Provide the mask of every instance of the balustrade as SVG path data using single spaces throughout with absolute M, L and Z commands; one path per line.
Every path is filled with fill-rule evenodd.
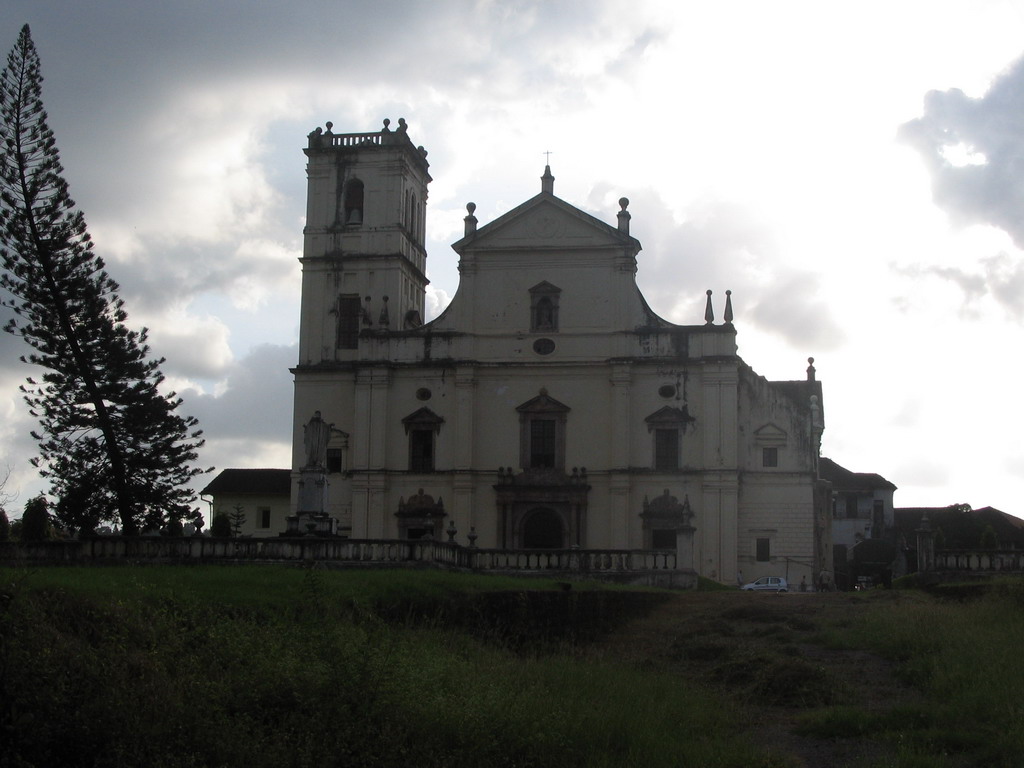
M 198 537 L 184 538 L 103 536 L 81 541 L 44 542 L 34 544 L 0 543 L 0 564 L 75 563 L 122 561 L 151 562 L 214 561 L 290 562 L 319 561 L 395 565 L 420 562 L 480 571 L 561 572 L 592 574 L 624 574 L 676 568 L 676 554 L 670 551 L 618 550 L 518 550 L 480 549 L 432 539 L 410 540 L 367 540 L 299 538 L 253 539 Z
M 375 144 L 382 144 L 382 136 L 389 135 L 378 132 L 372 133 L 339 134 L 326 134 L 322 136 L 322 140 L 329 140 L 330 146 L 339 147 L 343 147 L 354 146 L 368 142 Z
M 1024 572 L 1024 551 L 1016 550 L 946 550 L 935 553 L 935 570 L 939 572 L 971 572 L 976 573 L 1005 572 L 1020 573 Z

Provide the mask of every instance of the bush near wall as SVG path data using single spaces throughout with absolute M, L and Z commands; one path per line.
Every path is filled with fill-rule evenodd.
M 29 500 L 26 504 L 22 519 L 20 537 L 22 542 L 35 542 L 48 540 L 53 538 L 53 530 L 50 518 L 46 498 L 39 496 Z

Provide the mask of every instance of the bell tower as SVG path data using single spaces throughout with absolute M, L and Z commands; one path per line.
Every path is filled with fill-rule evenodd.
M 391 130 L 388 119 L 380 132 L 335 134 L 330 123 L 309 133 L 307 149 L 307 207 L 303 249 L 299 365 L 312 365 L 357 358 L 360 332 L 364 329 L 399 331 L 417 327 L 423 322 L 426 284 L 425 213 L 429 175 L 425 149 L 411 144 L 404 119 L 399 119 L 397 130 Z

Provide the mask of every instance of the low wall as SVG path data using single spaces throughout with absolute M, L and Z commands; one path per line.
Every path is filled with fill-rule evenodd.
M 697 579 L 693 571 L 677 569 L 676 553 L 671 551 L 619 550 L 514 550 L 480 549 L 434 540 L 368 540 L 313 538 L 248 539 L 203 537 L 139 537 L 103 536 L 85 540 L 31 543 L 0 543 L 0 564 L 9 566 L 137 563 L 293 563 L 314 562 L 340 566 L 404 567 L 423 565 L 459 570 L 600 579 L 609 581 L 681 588 L 695 588 Z

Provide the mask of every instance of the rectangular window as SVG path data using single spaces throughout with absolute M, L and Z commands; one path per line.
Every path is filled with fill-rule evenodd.
M 257 513 L 259 524 L 259 528 L 264 529 L 269 529 L 271 526 L 271 509 L 268 507 L 261 507 L 257 509 Z
M 361 307 L 359 296 L 343 296 L 339 298 L 337 328 L 337 347 L 341 349 L 358 349 L 358 338 L 360 330 Z
M 857 497 L 853 494 L 846 495 L 846 518 L 853 519 L 858 517 L 858 508 Z
M 763 467 L 774 468 L 778 466 L 778 447 L 765 447 L 762 451 L 762 463 Z
M 556 421 L 552 419 L 533 419 L 530 423 L 530 468 L 554 468 L 556 459 Z
M 328 473 L 336 474 L 342 472 L 342 450 L 339 448 L 328 448 L 326 452 L 326 469 Z
M 667 549 L 676 550 L 676 531 L 673 529 L 654 529 L 652 532 L 652 549 Z
M 432 472 L 434 468 L 434 429 L 413 429 L 409 431 L 410 449 L 410 464 L 409 469 L 414 472 Z
M 655 441 L 655 470 L 675 470 L 679 468 L 679 429 L 655 429 L 654 433 Z
M 885 523 L 884 516 L 884 505 L 882 500 L 873 500 L 872 523 L 872 538 L 879 538 L 882 536 Z
M 756 562 L 770 562 L 770 538 L 756 538 Z

